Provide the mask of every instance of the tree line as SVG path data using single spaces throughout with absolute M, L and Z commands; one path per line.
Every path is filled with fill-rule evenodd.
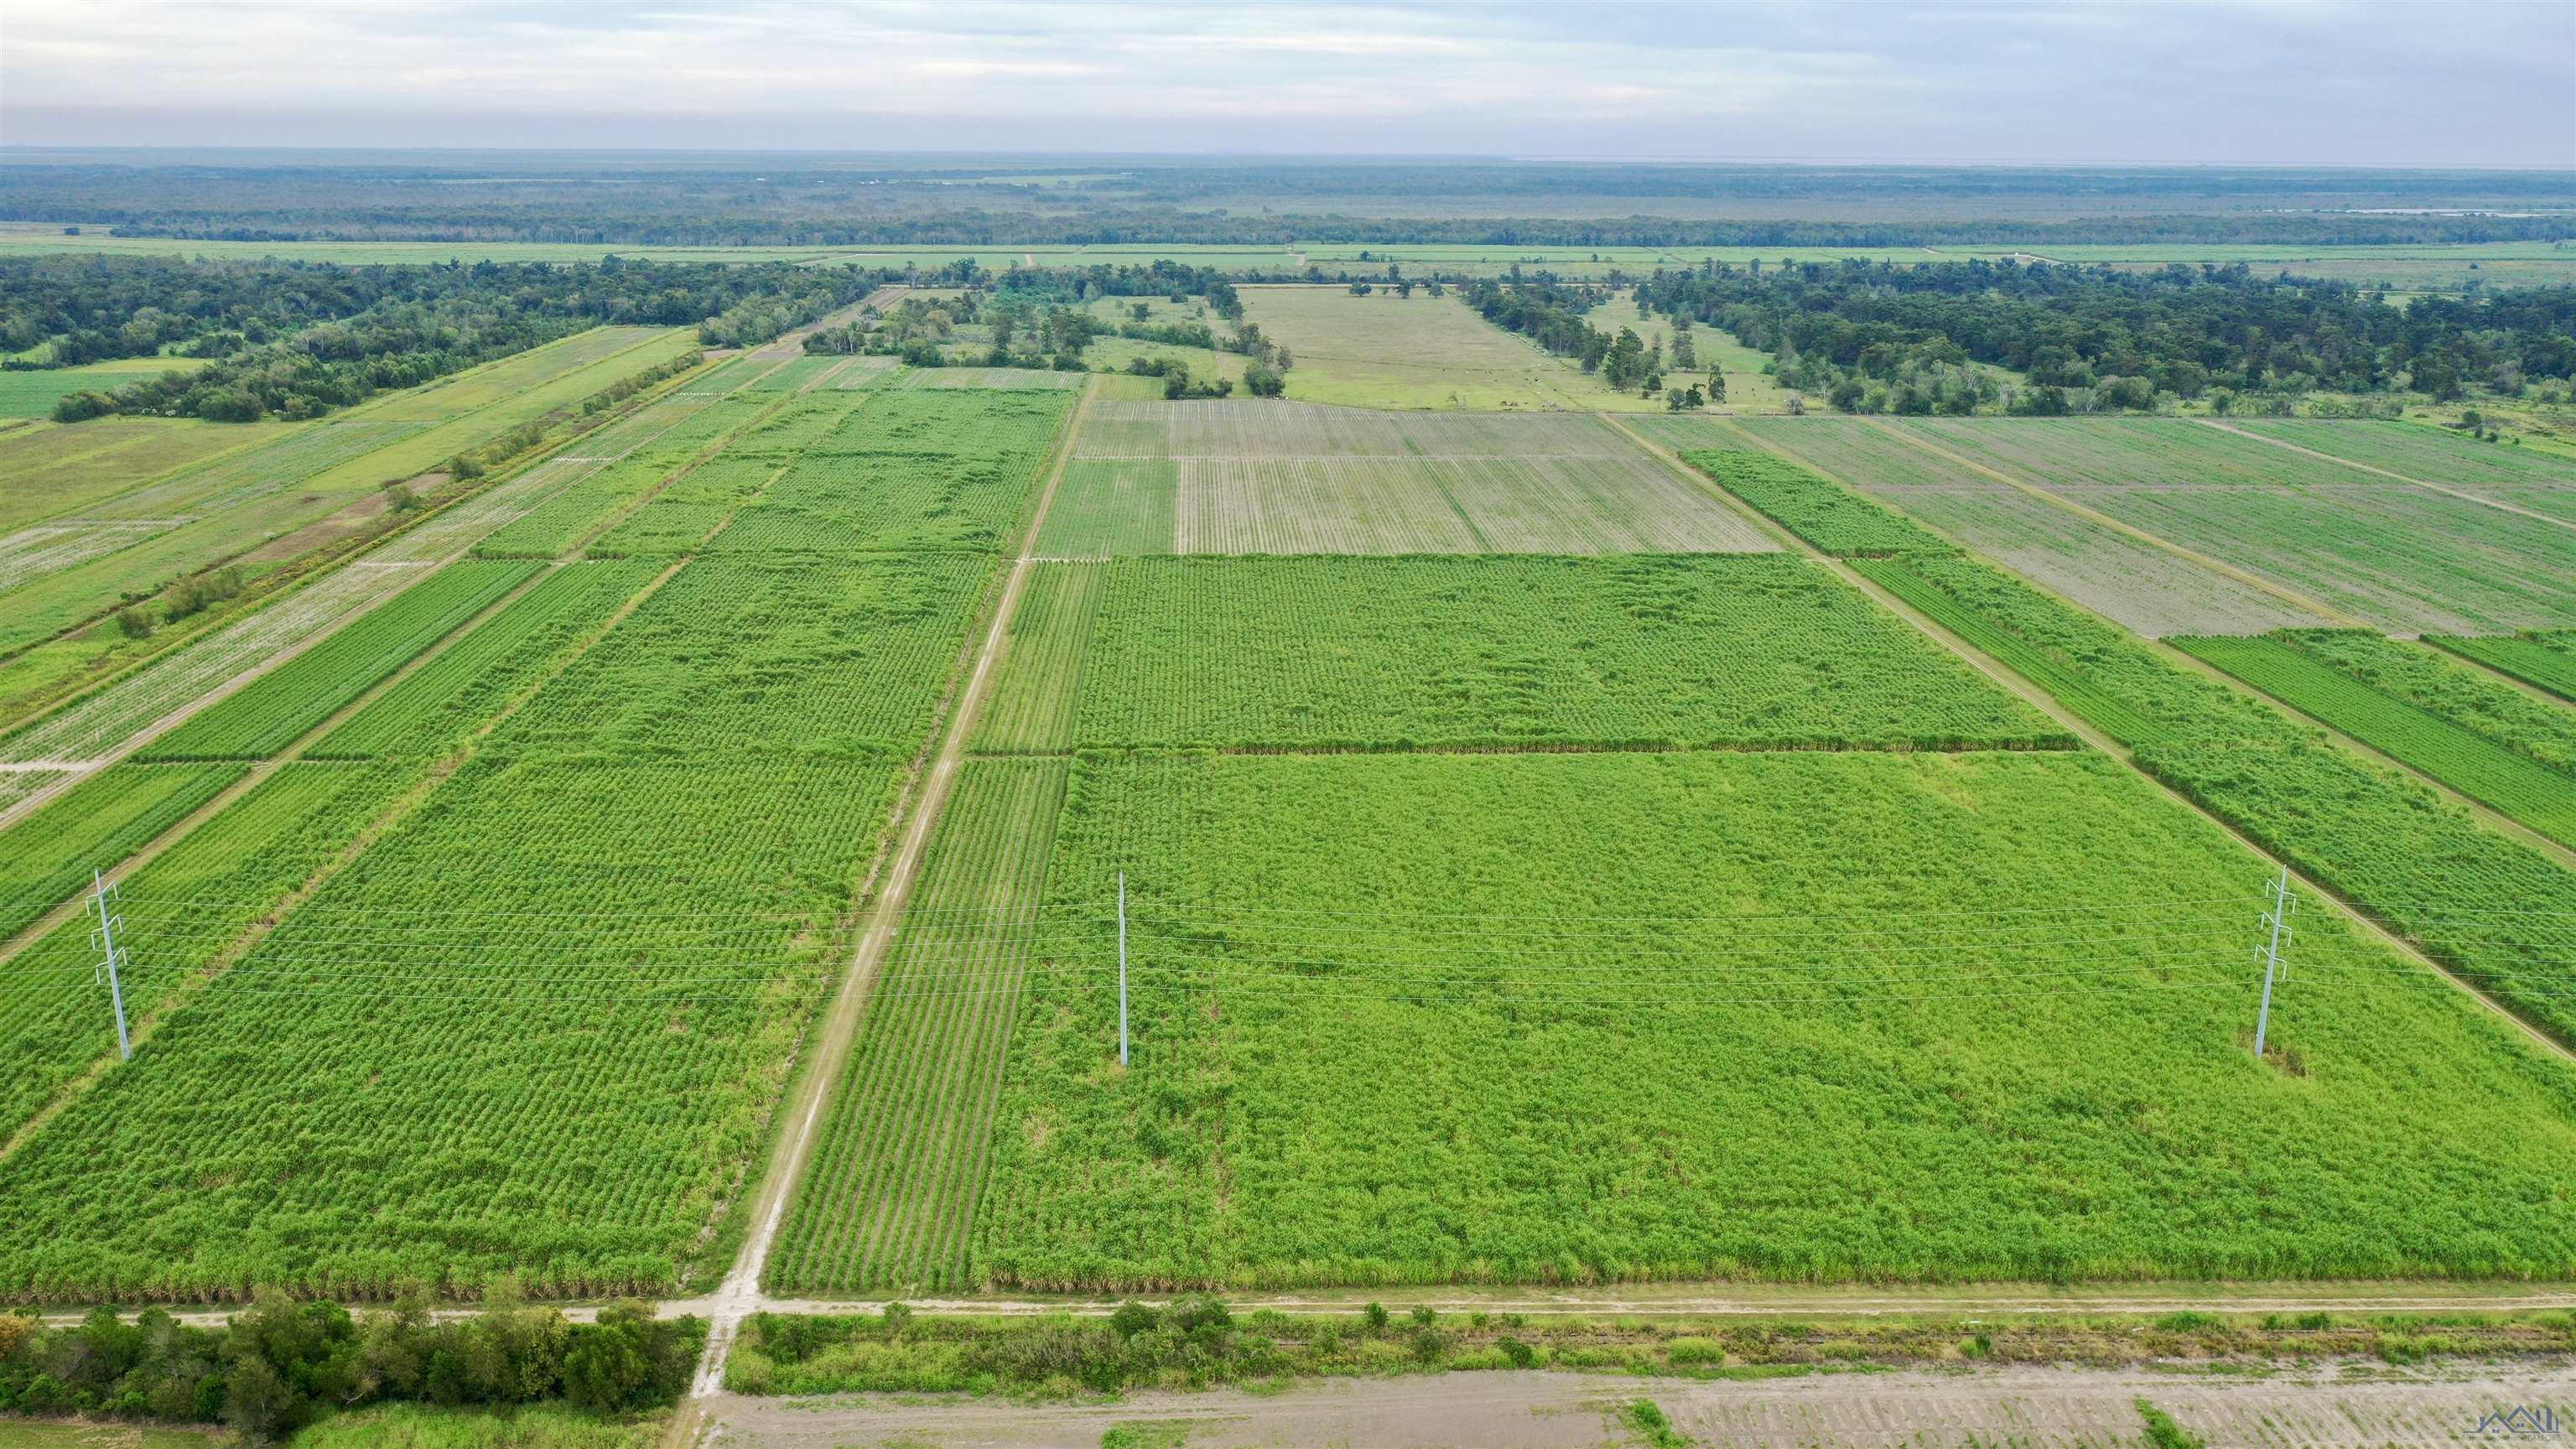
M 701 1319 L 656 1320 L 648 1304 L 610 1305 L 590 1324 L 571 1323 L 557 1308 L 528 1306 L 505 1287 L 476 1315 L 451 1319 L 433 1318 L 429 1301 L 417 1293 L 355 1316 L 335 1302 L 299 1301 L 266 1289 L 222 1327 L 191 1327 L 159 1308 L 145 1309 L 132 1323 L 101 1307 L 77 1325 L 50 1328 L 31 1315 L 0 1315 L 0 1413 L 77 1414 L 146 1422 L 225 1424 L 257 1443 L 290 1433 L 332 1410 L 388 1401 L 419 1401 L 445 1405 L 519 1405 L 559 1400 L 599 1412 L 626 1412 L 670 1404 L 685 1390 L 706 1329 Z
M 2002 385 L 1968 364 L 1992 364 L 2027 376 L 2012 405 L 2023 412 L 2066 411 L 2076 400 L 2109 409 L 2150 408 L 2161 398 L 2287 398 L 2318 390 L 2367 394 L 2410 390 L 2448 401 L 2472 387 L 2518 396 L 2527 381 L 2576 375 L 2576 288 L 2531 288 L 2461 297 L 2431 296 L 2394 306 L 2379 292 L 2338 281 L 2255 275 L 2246 266 L 2170 266 L 2152 271 L 1976 260 L 1907 266 L 1862 262 L 1660 270 L 1636 287 L 1639 309 L 1723 327 L 1751 346 L 1773 352 L 1782 384 L 1819 393 L 1847 411 L 1960 412 L 1997 399 Z
M 177 262 L 156 257 L 0 260 L 0 329 L 50 339 L 56 357 L 149 356 L 183 337 L 188 355 L 215 358 L 207 367 L 143 377 L 112 389 L 73 393 L 58 401 L 54 417 L 66 423 L 114 413 L 144 413 L 228 421 L 312 417 L 392 389 L 413 386 L 599 325 L 697 325 L 707 345 L 756 344 L 866 295 L 882 277 L 856 268 L 804 268 L 788 264 L 638 263 L 612 257 L 597 264 L 496 263 L 347 267 L 307 263 Z M 145 296 L 163 297 L 168 306 L 139 305 Z M 112 330 L 103 324 L 121 314 L 129 319 Z
M 541 173 L 510 175 L 507 163 L 461 166 L 369 164 L 220 167 L 17 163 L 0 172 L 0 220 L 84 222 L 124 235 L 253 240 L 543 241 L 600 244 L 818 246 L 1399 243 L 1579 246 L 2021 246 L 2148 243 L 2366 244 L 2559 240 L 2576 236 L 2563 174 L 2231 171 L 2137 168 L 1866 168 L 1418 163 L 1179 162 L 1128 166 L 1077 179 L 762 158 L 733 167 L 605 167 L 559 158 Z M 1775 211 L 1786 201 L 1814 220 L 1650 215 L 1664 200 Z M 1459 215 L 1502 200 L 1514 216 Z M 2105 214 L 2069 216 L 2071 197 Z

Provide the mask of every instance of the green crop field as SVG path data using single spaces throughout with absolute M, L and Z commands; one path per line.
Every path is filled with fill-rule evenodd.
M 190 420 L 135 419 L 119 416 L 79 424 L 28 426 L 0 432 L 0 529 L 13 530 L 42 518 L 85 509 L 94 501 L 124 491 L 139 479 L 156 477 L 227 451 L 264 443 L 292 426 L 280 423 L 214 424 Z
M 2096 756 L 1791 754 L 1198 758 L 1078 762 L 1033 925 L 994 928 L 985 952 L 1026 953 L 1016 1023 L 1000 1073 L 990 1129 L 971 1123 L 972 1095 L 935 1097 L 943 1133 L 988 1135 L 991 1165 L 960 1251 L 953 1194 L 886 1192 L 882 1219 L 843 1222 L 838 1240 L 929 1245 L 913 1255 L 819 1252 L 783 1283 L 840 1289 L 914 1281 L 1061 1288 L 1676 1277 L 2235 1276 L 2539 1269 L 2565 1258 L 2560 1209 L 2475 1188 L 2492 1169 L 2540 1185 L 2571 1148 L 2567 1081 L 2427 978 L 2326 923 L 2307 940 L 2322 986 L 2282 1011 L 2307 1076 L 2288 1082 L 2249 1059 L 2251 860 L 2221 835 Z M 1116 1068 L 1109 892 L 1129 874 L 1136 1059 Z M 2468 1156 L 2426 1100 L 2491 1113 L 2518 1166 Z M 979 968 L 972 953 L 937 954 L 886 990 L 924 994 Z M 2442 1218 L 2472 1200 L 2479 1233 Z
M 461 560 L 402 593 L 158 739 L 137 757 L 148 760 L 262 759 L 277 753 L 534 574 L 540 566 L 532 562 Z
M 2333 643 L 2337 634 L 2296 633 L 2256 638 L 2181 638 L 2176 646 L 2338 730 L 2555 839 L 2576 846 L 2576 770 L 2567 763 L 2567 748 L 2576 741 L 2576 713 L 2542 722 L 2550 731 L 2505 729 L 2496 736 L 2455 719 L 2446 704 L 2467 692 L 2456 687 L 2439 696 L 2408 699 L 2402 687 L 2377 686 L 2368 675 L 2381 655 Z M 2535 750 L 2556 746 L 2557 764 L 2544 763 L 2515 746 L 2526 739 Z M 2364 635 L 2385 650 L 2402 651 L 2410 647 Z M 2492 687 L 2507 699 L 2520 699 L 2507 688 Z
M 1167 324 L 1215 317 L 1225 294 L 1190 267 L 1651 271 L 1755 249 L 1301 242 L 1175 248 L 794 248 L 801 260 L 1016 268 L 914 291 L 976 302 L 939 367 L 799 348 L 795 330 L 869 287 L 711 305 L 705 335 L 738 345 L 474 481 L 426 477 L 448 457 L 699 347 L 697 327 L 602 327 L 295 426 L 106 421 L 0 433 L 0 697 L 47 670 L 0 742 L 0 1214 L 0 1304 L 235 1302 L 268 1286 L 332 1300 L 713 1296 L 720 1318 L 789 1298 L 1167 1294 L 1420 1285 L 1913 1284 L 2467 1279 L 2466 1291 L 2576 1280 L 2576 868 L 2576 747 L 2576 561 L 2563 460 L 2421 427 L 2292 419 L 1791 416 L 1767 358 L 1708 321 L 1691 335 L 1730 397 L 1691 414 L 1623 394 L 1446 296 L 1250 283 L 1245 318 L 1295 355 L 1285 398 L 1163 399 L 1157 377 L 971 366 L 1055 305 Z M 218 561 L 240 561 L 248 592 L 130 640 L 114 609 Z M 94 870 L 117 884 L 131 1060 L 121 1059 L 81 902 Z M 1671 342 L 1680 307 L 1588 282 L 1544 304 Z M 2258 1051 L 2273 888 L 2296 903 Z M 203 244 L 321 258 L 433 243 Z M 1824 411 L 1805 332 L 1779 366 Z M 1193 375 L 1239 376 L 1245 355 L 1187 349 Z M 1109 338 L 1091 366 L 1176 349 Z M 1879 249 L 1892 265 L 1983 249 Z
M 2092 725 L 2136 750 L 2141 766 L 2281 858 L 2296 866 L 2562 1042 L 2576 1042 L 2576 871 L 2478 822 L 2413 780 L 2327 745 L 2315 732 L 2160 655 L 2134 637 L 1972 560 L 1919 557 L 1854 565 L 1928 616 L 2036 682 Z
M 188 371 L 205 365 L 205 360 L 173 357 L 123 358 L 73 367 L 36 371 L 0 371 L 0 418 L 50 418 L 57 400 L 72 393 L 87 391 L 109 392 L 126 383 L 172 371 Z
M 1047 555 L 1089 557 L 1136 553 L 1255 554 L 1758 552 L 1775 546 L 1750 522 L 1595 418 L 1389 412 L 1271 403 L 1095 402 L 1039 544 Z
M 2427 642 L 2576 703 L 2576 629 L 2549 631 L 2529 631 L 2511 636 L 2485 637 L 2424 636 Z
M 1136 559 L 1042 566 L 1007 654 L 983 748 L 1026 750 L 1151 747 L 1462 748 L 1577 744 L 1618 747 L 1933 748 L 2066 746 L 2070 737 L 1816 567 L 1784 555 L 1608 558 Z
M 1757 451 L 1695 448 L 1681 456 L 1720 487 L 1748 503 L 1824 553 L 1840 557 L 1888 557 L 1911 552 L 1953 552 L 1955 547 L 1910 519 L 1879 506 L 1800 465 Z
M 368 1295 L 417 1281 L 469 1291 L 506 1272 L 541 1293 L 658 1292 L 720 1268 L 779 1096 L 847 950 L 907 760 L 922 748 L 996 561 L 990 549 L 903 549 L 900 539 L 857 537 L 857 546 L 623 561 L 462 560 L 438 570 L 155 741 L 147 754 L 244 756 L 215 764 L 117 764 L 0 833 L 1 864 L 27 921 L 71 895 L 90 857 L 117 860 L 268 757 L 259 781 L 121 883 L 140 1034 L 135 1062 L 104 1071 L 77 921 L 29 944 L 8 966 L 42 974 L 50 993 L 0 1012 L 0 1038 L 42 1043 L 4 1097 L 15 1142 L 0 1192 L 0 1296 L 206 1297 L 269 1281 Z M 809 458 L 980 459 L 1000 468 L 970 494 L 986 520 L 1016 521 L 1068 403 L 1061 393 L 924 393 L 861 419 L 867 397 L 736 416 L 737 432 L 692 442 L 641 426 L 623 440 L 641 457 L 740 445 L 763 478 Z M 122 705 L 28 741 L 101 737 L 144 708 Z M 708 485 L 717 530 L 759 503 L 758 492 Z M 124 1170 L 102 1177 L 93 1153 L 110 1140 Z M 305 754 L 277 755 L 343 711 Z M 529 506 L 500 496 L 483 528 Z

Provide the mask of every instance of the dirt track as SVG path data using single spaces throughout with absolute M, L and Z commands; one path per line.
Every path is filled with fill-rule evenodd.
M 2216 1448 L 2247 1444 L 2339 1446 L 2476 1442 L 2481 1416 L 2518 1407 L 2555 1409 L 2558 1424 L 2576 1429 L 2576 1369 L 2561 1363 L 2449 1373 L 2356 1362 L 2322 1364 L 2290 1376 L 2217 1378 L 2197 1374 L 2020 1367 L 1978 1371 L 1835 1374 L 1753 1381 L 1706 1381 L 1524 1372 L 1463 1373 L 1422 1379 L 1331 1380 L 1273 1393 L 1150 1393 L 1107 1404 L 1030 1405 L 998 1400 L 880 1396 L 798 1399 L 718 1398 L 707 1444 L 728 1449 L 839 1449 L 882 1444 L 1096 1446 L 1114 1425 L 1143 1421 L 1183 1425 L 1189 1446 L 1444 1446 L 1540 1449 L 1643 1442 L 1613 1420 L 1617 1406 L 1638 1398 L 1653 1399 L 1681 1434 L 1703 1444 L 1860 1449 L 2006 1443 L 2033 1446 L 2137 1444 L 2145 1425 L 2134 1403 L 2142 1397 Z M 2497 1442 L 2565 1443 L 2576 1434 L 2519 1439 L 2498 1433 Z

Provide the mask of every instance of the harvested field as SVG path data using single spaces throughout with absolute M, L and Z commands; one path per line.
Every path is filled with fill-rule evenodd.
M 2576 530 L 2443 495 L 2190 421 L 2146 419 L 1993 419 L 1895 422 L 1890 427 L 2210 557 L 2255 573 L 2389 632 L 2489 632 L 2576 624 Z
M 1919 448 L 1869 422 L 1850 418 L 1744 418 L 1729 424 L 1699 423 L 1692 430 L 1722 448 L 1750 439 L 1782 450 L 2064 596 L 2147 635 L 2259 633 L 2272 628 L 2325 625 L 2332 619 Z M 1639 425 L 1651 431 L 1667 420 L 1650 418 Z
M 1047 556 L 1097 557 L 1123 553 L 1267 554 L 1764 552 L 1775 546 L 1755 526 L 1595 418 L 1375 412 L 1278 404 L 1100 402 L 1091 409 L 1039 548 Z M 1168 539 L 1159 530 L 1166 511 L 1172 519 Z
M 2229 422 L 2228 427 L 2576 523 L 2576 460 L 2534 449 L 2479 442 L 2445 430 L 2398 422 L 2333 422 L 2279 419 L 2249 419 Z

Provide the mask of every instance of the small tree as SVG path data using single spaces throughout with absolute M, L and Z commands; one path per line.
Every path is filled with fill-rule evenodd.
M 139 606 L 129 606 L 117 612 L 116 622 L 120 632 L 125 638 L 138 640 L 148 637 L 153 631 L 153 624 L 148 613 Z

